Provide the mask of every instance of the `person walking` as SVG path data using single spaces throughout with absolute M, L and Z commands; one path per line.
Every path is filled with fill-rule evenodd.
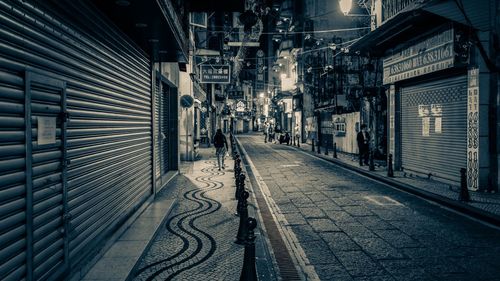
M 295 130 L 295 136 L 294 136 L 297 142 L 297 147 L 300 147 L 300 125 L 297 123 L 294 130 Z
M 221 129 L 217 129 L 217 131 L 213 139 L 213 143 L 215 148 L 216 148 L 216 153 L 218 164 L 219 171 L 225 168 L 224 164 L 224 160 L 226 152 L 228 149 L 228 144 L 226 138 L 223 133 Z
M 369 148 L 370 136 L 368 132 L 367 133 L 367 128 L 366 124 L 362 124 L 360 128 L 361 128 L 361 130 L 357 135 L 357 140 L 359 152 L 359 165 L 363 167 L 363 164 L 368 165 Z
M 265 143 L 269 142 L 268 141 L 269 133 L 269 125 L 266 121 L 264 127 Z

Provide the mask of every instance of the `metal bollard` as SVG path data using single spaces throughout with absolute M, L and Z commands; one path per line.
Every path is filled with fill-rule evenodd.
M 333 145 L 333 158 L 337 158 L 337 147 L 335 146 L 337 146 L 335 142 Z
M 249 196 L 249 194 L 247 191 L 243 191 L 238 202 L 238 212 L 240 216 L 239 226 L 237 235 L 235 243 L 238 244 L 244 244 L 247 234 L 247 226 L 246 222 L 248 217 L 247 200 Z
M 467 181 L 466 170 L 465 168 L 461 168 L 460 171 L 461 177 L 460 186 L 459 201 L 468 202 L 470 202 L 470 197 L 469 192 L 467 186 Z
M 315 152 L 315 140 L 313 139 L 311 139 L 312 147 L 312 152 Z
M 301 137 L 297 138 L 297 147 L 300 147 L 300 140 L 301 142 L 300 138 Z
M 255 219 L 250 216 L 246 221 L 247 229 L 247 233 L 245 241 L 244 258 L 243 265 L 240 277 L 240 281 L 258 281 L 256 270 L 255 259 L 255 238 L 254 230 L 256 227 L 257 223 Z
M 328 143 L 329 142 L 325 141 L 325 155 L 329 155 L 328 150 Z
M 389 177 L 394 177 L 394 173 L 392 163 L 393 161 L 392 156 L 393 158 L 392 154 L 389 154 L 388 158 L 388 162 L 387 175 Z
M 297 137 L 293 136 L 293 146 L 296 146 L 296 138 Z
M 317 153 L 320 154 L 321 154 L 320 146 L 320 142 L 318 139 L 317 144 Z
M 375 169 L 373 155 L 373 150 L 370 149 L 369 156 L 369 171 L 374 171 Z
M 241 166 L 241 159 L 239 157 L 235 159 L 234 164 L 234 175 L 236 179 L 237 176 L 237 169 L 238 171 Z
M 245 174 L 240 174 L 238 178 L 238 183 L 236 187 L 235 198 L 239 201 L 241 197 L 241 195 L 245 190 L 245 181 L 246 177 Z

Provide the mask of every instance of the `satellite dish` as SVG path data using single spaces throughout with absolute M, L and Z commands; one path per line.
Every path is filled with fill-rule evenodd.
M 192 96 L 188 95 L 182 95 L 180 99 L 180 103 L 183 108 L 191 108 L 189 107 L 193 106 L 194 100 Z

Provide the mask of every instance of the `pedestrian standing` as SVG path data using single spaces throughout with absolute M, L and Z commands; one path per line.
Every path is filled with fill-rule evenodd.
M 213 139 L 213 143 L 215 148 L 216 148 L 216 153 L 218 164 L 219 171 L 225 168 L 224 164 L 224 160 L 226 152 L 228 149 L 228 144 L 226 138 L 223 133 L 221 129 L 217 129 L 217 131 Z
M 370 136 L 367 130 L 367 128 L 366 124 L 362 124 L 360 128 L 361 128 L 361 130 L 357 135 L 357 140 L 359 152 L 359 165 L 363 167 L 363 164 L 368 165 L 369 148 Z

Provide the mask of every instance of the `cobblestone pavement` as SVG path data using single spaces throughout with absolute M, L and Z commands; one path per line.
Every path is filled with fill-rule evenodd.
M 410 172 L 394 171 L 394 176 L 391 180 L 416 187 L 421 190 L 446 198 L 453 200 L 458 200 L 460 190 L 460 186 L 456 183 L 450 182 L 446 182 L 443 180 L 425 177 L 421 175 L 413 174 Z M 470 192 L 471 201 L 464 204 L 492 214 L 500 217 L 500 193 L 496 192 Z M 368 166 L 359 167 L 358 164 L 359 159 L 357 155 L 343 153 L 339 152 L 335 160 L 355 167 L 359 169 L 369 170 Z M 376 170 L 369 172 L 385 177 L 387 173 L 387 170 L 385 161 L 375 161 Z M 332 159 L 332 151 L 330 150 L 328 156 L 324 154 L 325 152 L 323 147 L 321 147 L 321 154 L 314 153 L 319 157 Z M 301 144 L 301 149 L 310 153 L 312 147 L 308 144 Z
M 180 198 L 177 206 L 168 219 L 165 227 L 156 237 L 147 253 L 140 262 L 134 280 L 238 280 L 241 270 L 244 250 L 242 246 L 233 243 L 238 227 L 238 218 L 234 214 L 234 187 L 232 171 L 227 169 L 234 161 L 227 161 L 226 170 L 218 171 L 215 158 L 197 161 L 183 176 L 179 193 Z
M 265 143 L 260 135 L 240 135 L 238 138 L 255 168 L 257 180 L 270 191 L 266 193 L 269 201 L 276 206 L 273 210 L 281 225 L 296 238 L 298 246 L 305 255 L 296 259 L 306 261 L 308 267 L 313 266 L 315 273 L 322 280 L 500 280 L 500 263 L 497 256 L 500 251 L 500 230 L 484 225 L 417 197 L 394 189 L 302 152 L 290 146 Z

